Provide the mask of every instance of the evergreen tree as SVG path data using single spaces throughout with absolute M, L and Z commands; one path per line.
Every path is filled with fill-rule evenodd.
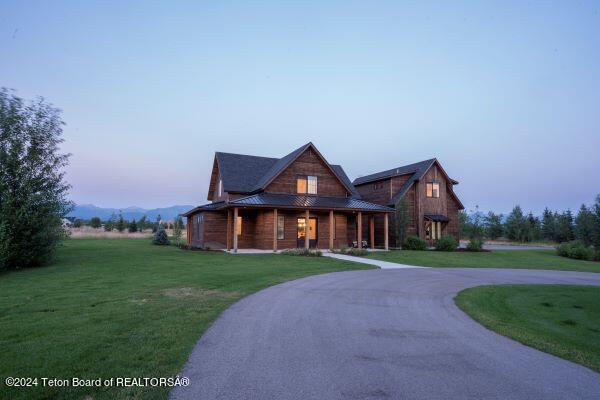
M 593 213 L 587 208 L 585 204 L 582 204 L 575 220 L 575 237 L 587 246 L 593 244 L 594 228 L 595 222 L 595 217 Z
M 118 232 L 123 232 L 126 228 L 126 223 L 122 216 L 122 214 L 119 214 L 119 217 L 117 221 L 115 226 Z
M 108 232 L 112 231 L 114 229 L 114 225 L 115 225 L 113 221 L 112 220 L 108 220 L 104 225 L 104 230 Z
M 138 230 L 138 229 L 135 218 L 128 224 L 128 231 L 131 233 L 137 232 Z
M 510 240 L 522 242 L 526 241 L 526 236 L 528 229 L 528 223 L 522 211 L 521 207 L 518 205 L 513 208 L 513 209 L 507 218 L 505 226 L 507 236 Z
M 541 239 L 542 235 L 541 224 L 539 218 L 532 216 L 534 215 L 530 212 L 527 217 L 527 229 L 525 240 L 529 242 L 535 241 Z
M 90 221 L 90 226 L 93 228 L 100 228 L 101 226 L 101 221 L 99 217 L 92 217 Z
M 19 268 L 37 266 L 45 263 L 51 259 L 59 243 L 66 235 L 62 222 L 74 205 L 66 198 L 70 187 L 64 180 L 64 168 L 68 163 L 69 154 L 60 154 L 60 148 L 63 122 L 60 117 L 60 111 L 41 99 L 31 103 L 27 103 L 6 89 L 0 89 L 0 268 Z
M 138 228 L 140 232 L 143 232 L 146 228 L 146 217 L 147 216 L 143 215 L 138 222 Z
M 175 219 L 173 231 L 173 235 L 176 241 L 177 245 L 179 245 L 182 236 L 183 228 L 183 222 L 182 218 L 179 216 Z
M 75 228 L 79 228 L 82 227 L 83 223 L 84 222 L 80 219 L 75 219 L 73 223 L 73 227 Z
M 573 218 L 571 211 L 568 210 L 556 216 L 556 225 L 555 240 L 560 243 L 570 241 L 574 239 L 574 235 Z
M 470 222 L 469 217 L 466 211 L 467 210 L 460 210 L 459 213 L 459 233 L 460 237 L 470 237 Z
M 556 222 L 555 215 L 546 207 L 544 210 L 542 220 L 542 232 L 543 236 L 546 240 L 555 241 L 556 236 L 555 232 L 556 230 Z
M 484 222 L 485 230 L 487 237 L 493 240 L 501 237 L 504 233 L 504 226 L 502 220 L 504 215 L 500 214 L 496 214 L 491 211 L 484 217 Z
M 411 215 L 411 211 L 408 202 L 404 196 L 397 202 L 395 210 L 394 227 L 396 235 L 396 247 L 400 247 L 406 241 L 408 228 L 412 219 Z
M 592 209 L 595 219 L 594 227 L 592 237 L 593 244 L 597 252 L 600 252 L 600 195 L 597 195 L 594 205 Z

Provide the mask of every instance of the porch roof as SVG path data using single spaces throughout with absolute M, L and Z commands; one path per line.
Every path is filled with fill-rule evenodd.
M 449 218 L 443 215 L 433 214 L 425 214 L 424 216 L 425 218 L 435 222 L 449 222 Z
M 393 208 L 387 207 L 351 197 L 339 197 L 317 196 L 290 194 L 261 193 L 234 200 L 228 203 L 229 206 L 258 207 L 267 207 L 324 209 L 328 210 L 333 209 L 353 211 L 384 212 L 395 212 Z

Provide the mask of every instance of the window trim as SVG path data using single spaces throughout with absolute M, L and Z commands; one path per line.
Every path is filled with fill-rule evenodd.
M 440 196 L 440 183 L 436 181 L 426 182 L 426 197 L 429 198 L 439 198 Z M 438 191 L 434 192 L 434 191 L 434 187 L 436 187 Z
M 297 175 L 296 178 L 296 193 L 298 194 L 313 195 L 317 195 L 318 193 L 318 176 L 314 175 Z M 305 191 L 303 192 L 299 190 L 299 182 L 304 180 L 305 184 L 304 182 Z M 309 188 L 312 186 L 308 183 L 312 181 L 314 182 L 314 192 L 311 192 Z M 313 178 L 315 179 L 310 179 Z

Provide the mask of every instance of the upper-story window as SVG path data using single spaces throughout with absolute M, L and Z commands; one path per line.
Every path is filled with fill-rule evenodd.
M 439 185 L 441 185 L 437 182 L 431 182 L 426 184 L 426 196 L 429 198 L 439 198 L 440 194 L 440 190 Z
M 221 197 L 222 195 L 222 179 L 219 179 L 218 183 L 217 194 L 218 192 L 218 197 Z
M 373 190 L 378 190 L 383 188 L 384 184 L 381 182 L 377 182 L 379 183 L 374 183 L 372 187 L 373 187 Z
M 297 193 L 302 194 L 317 194 L 317 176 L 297 176 Z

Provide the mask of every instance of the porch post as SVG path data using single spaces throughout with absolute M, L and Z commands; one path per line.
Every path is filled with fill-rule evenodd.
M 277 251 L 277 241 L 278 217 L 278 211 L 279 210 L 275 209 L 273 211 L 273 225 L 274 223 L 273 232 L 273 250 L 274 252 Z
M 374 215 L 371 215 L 370 218 L 370 245 L 371 249 L 374 249 Z
M 227 251 L 229 251 L 231 250 L 231 220 L 232 220 L 231 215 L 231 210 L 227 210 L 227 218 L 226 235 L 227 245 L 226 243 Z
M 305 229 L 305 248 L 308 249 L 309 249 L 310 224 L 309 211 L 307 208 L 305 215 L 305 224 L 306 222 Z
M 335 227 L 334 220 L 334 214 L 333 210 L 330 210 L 329 215 L 329 249 L 333 249 L 334 247 L 334 231 Z
M 234 208 L 233 217 L 233 249 L 234 253 L 237 253 L 238 247 L 238 235 L 237 228 L 238 212 L 238 208 L 236 207 Z
M 388 228 L 388 213 L 385 213 L 384 218 L 384 244 L 385 250 L 389 250 Z
M 360 211 L 358 211 L 357 218 L 357 244 L 359 249 L 362 248 L 362 212 Z

